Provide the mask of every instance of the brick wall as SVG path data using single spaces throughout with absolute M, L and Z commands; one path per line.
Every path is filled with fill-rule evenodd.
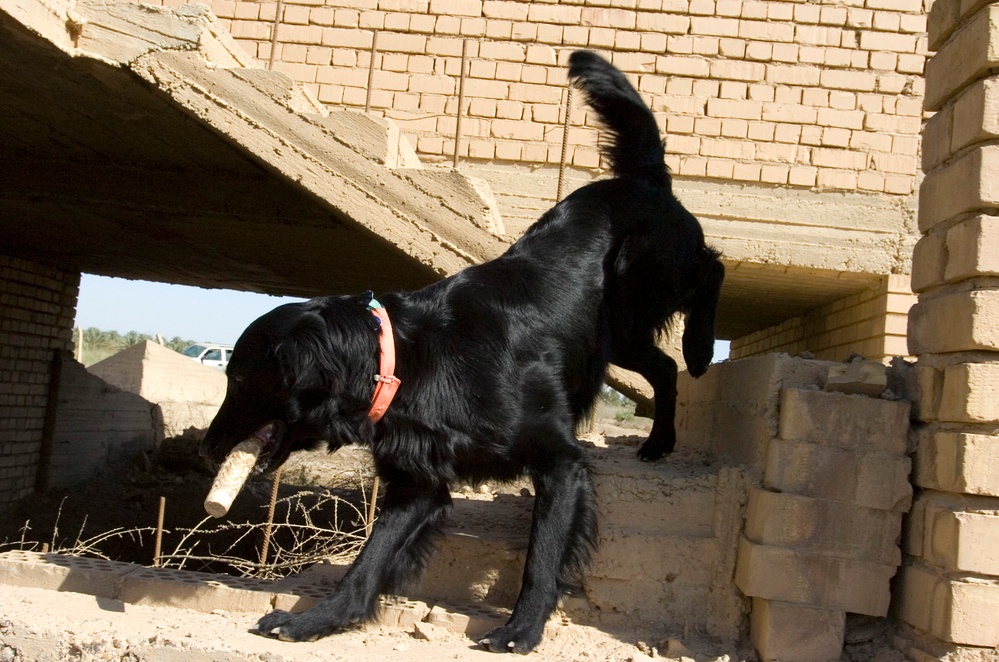
M 996 90 L 999 83 L 999 3 L 935 3 L 930 14 L 930 41 L 936 53 L 927 65 L 927 107 L 937 112 L 926 126 L 923 165 L 926 175 L 920 187 L 919 227 L 923 235 L 914 251 L 912 286 L 919 298 L 909 318 L 909 348 L 918 358 L 915 371 L 915 407 L 919 417 L 913 479 L 919 493 L 910 514 L 902 576 L 897 589 L 896 612 L 916 633 L 909 659 L 996 659 L 999 642 L 999 451 L 999 399 L 995 396 L 999 373 L 999 284 L 996 280 L 999 249 L 994 241 L 999 195 L 995 187 L 997 162 Z
M 907 356 L 907 314 L 916 299 L 909 289 L 909 276 L 886 276 L 880 284 L 865 291 L 821 306 L 807 315 L 793 318 L 777 326 L 734 340 L 731 345 L 730 358 L 742 358 L 773 352 L 782 352 L 794 355 L 809 351 L 815 358 L 829 360 L 844 360 L 852 354 L 858 354 L 870 360 L 888 362 L 895 356 Z
M 468 116 L 461 156 L 524 163 L 556 163 L 560 160 L 566 60 L 569 51 L 582 47 L 601 51 L 627 73 L 652 106 L 667 136 L 668 163 L 681 176 L 906 195 L 914 191 L 922 109 L 926 19 L 922 0 L 861 0 L 837 5 L 798 1 L 734 0 L 574 0 L 535 2 L 508 0 L 288 0 L 278 18 L 276 2 L 213 0 L 209 5 L 249 53 L 268 63 L 277 24 L 273 67 L 308 86 L 324 103 L 363 109 L 367 98 L 368 66 L 374 32 L 379 32 L 370 108 L 398 121 L 421 155 L 447 157 L 453 150 L 462 39 L 471 40 L 465 92 Z M 568 163 L 585 168 L 597 167 L 596 130 L 587 113 L 577 107 L 572 118 Z
M 39 462 L 54 352 L 71 350 L 72 345 L 71 334 L 79 285 L 79 272 L 65 271 L 0 254 L 0 509 L 33 492 Z

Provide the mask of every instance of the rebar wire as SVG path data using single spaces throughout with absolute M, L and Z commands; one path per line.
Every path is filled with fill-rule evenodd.
M 270 44 L 270 51 L 267 69 L 272 70 L 274 65 L 276 54 L 276 48 L 278 40 L 278 33 L 283 11 L 283 0 L 277 0 L 274 22 L 272 28 Z
M 274 474 L 266 524 L 264 531 L 263 540 L 260 553 L 259 564 L 262 570 L 266 567 L 266 561 L 269 548 L 278 492 L 280 484 L 280 479 L 282 471 L 282 467 L 278 467 Z
M 568 141 L 573 95 L 573 88 L 571 83 L 569 83 L 567 89 L 564 118 L 563 123 L 563 130 L 559 171 L 556 200 L 561 201 L 563 196 L 564 186 L 564 180 L 566 165 L 569 139 Z
M 159 567 L 161 563 L 162 542 L 165 514 L 166 496 L 160 496 L 159 501 L 158 515 L 155 536 L 154 548 L 153 567 Z
M 370 112 L 371 103 L 373 92 L 373 84 L 375 69 L 375 64 L 378 54 L 378 49 L 377 45 L 378 41 L 379 31 L 375 30 L 372 36 L 372 41 L 368 69 L 367 86 L 365 102 L 365 112 Z
M 462 123 L 465 94 L 465 86 L 469 39 L 463 39 L 462 46 L 461 66 L 459 82 L 459 93 L 454 143 L 453 160 L 453 167 L 457 168 L 459 162 L 460 144 L 462 136 Z

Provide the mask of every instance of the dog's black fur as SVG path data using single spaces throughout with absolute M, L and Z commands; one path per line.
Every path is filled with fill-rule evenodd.
M 493 651 L 529 652 L 540 642 L 544 625 L 561 595 L 577 584 L 596 538 L 596 515 L 587 458 L 573 431 L 592 408 L 610 362 L 641 373 L 654 387 L 657 408 L 654 426 L 638 454 L 651 461 L 673 450 L 676 364 L 656 346 L 657 335 L 674 314 L 687 313 L 681 348 L 690 373 L 699 377 L 707 368 L 713 354 L 715 310 L 724 273 L 718 254 L 706 245 L 698 221 L 675 199 L 654 115 L 621 73 L 594 53 L 575 52 L 568 72 L 606 126 L 609 138 L 602 147 L 616 177 L 583 186 L 549 211 L 502 256 L 415 292 L 382 295 L 395 330 L 401 388 L 384 418 L 375 425 L 368 418 L 379 360 L 378 326 L 367 307 L 372 295 L 327 297 L 281 306 L 252 323 L 237 342 L 228 369 L 228 395 L 208 431 L 201 453 L 219 462 L 235 444 L 272 422 L 258 469 L 279 466 L 291 452 L 326 442 L 331 452 L 348 443 L 368 446 L 387 487 L 373 534 L 334 593 L 303 614 L 274 611 L 258 621 L 257 632 L 287 640 L 313 640 L 373 617 L 381 594 L 392 593 L 419 574 L 431 549 L 432 539 L 450 505 L 449 485 L 529 475 L 535 487 L 534 515 L 521 592 L 509 622 L 488 634 L 483 644 Z

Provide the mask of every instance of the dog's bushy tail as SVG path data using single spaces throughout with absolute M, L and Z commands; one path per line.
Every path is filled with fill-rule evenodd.
M 610 140 L 603 139 L 600 150 L 609 161 L 614 172 L 619 177 L 644 177 L 668 185 L 670 176 L 664 162 L 664 151 L 656 121 L 651 111 L 634 88 L 620 71 L 604 59 L 590 51 L 575 51 L 570 55 L 568 76 L 584 93 L 590 106 L 596 111 L 610 135 Z

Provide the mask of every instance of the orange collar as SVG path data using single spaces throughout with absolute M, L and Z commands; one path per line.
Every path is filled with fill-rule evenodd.
M 379 304 L 373 300 L 370 308 L 372 313 L 379 320 L 381 328 L 380 339 L 380 360 L 379 373 L 374 376 L 376 384 L 371 407 L 368 414 L 372 422 L 378 422 L 385 414 L 394 397 L 401 382 L 394 374 L 395 366 L 395 346 L 392 328 L 387 311 Z

